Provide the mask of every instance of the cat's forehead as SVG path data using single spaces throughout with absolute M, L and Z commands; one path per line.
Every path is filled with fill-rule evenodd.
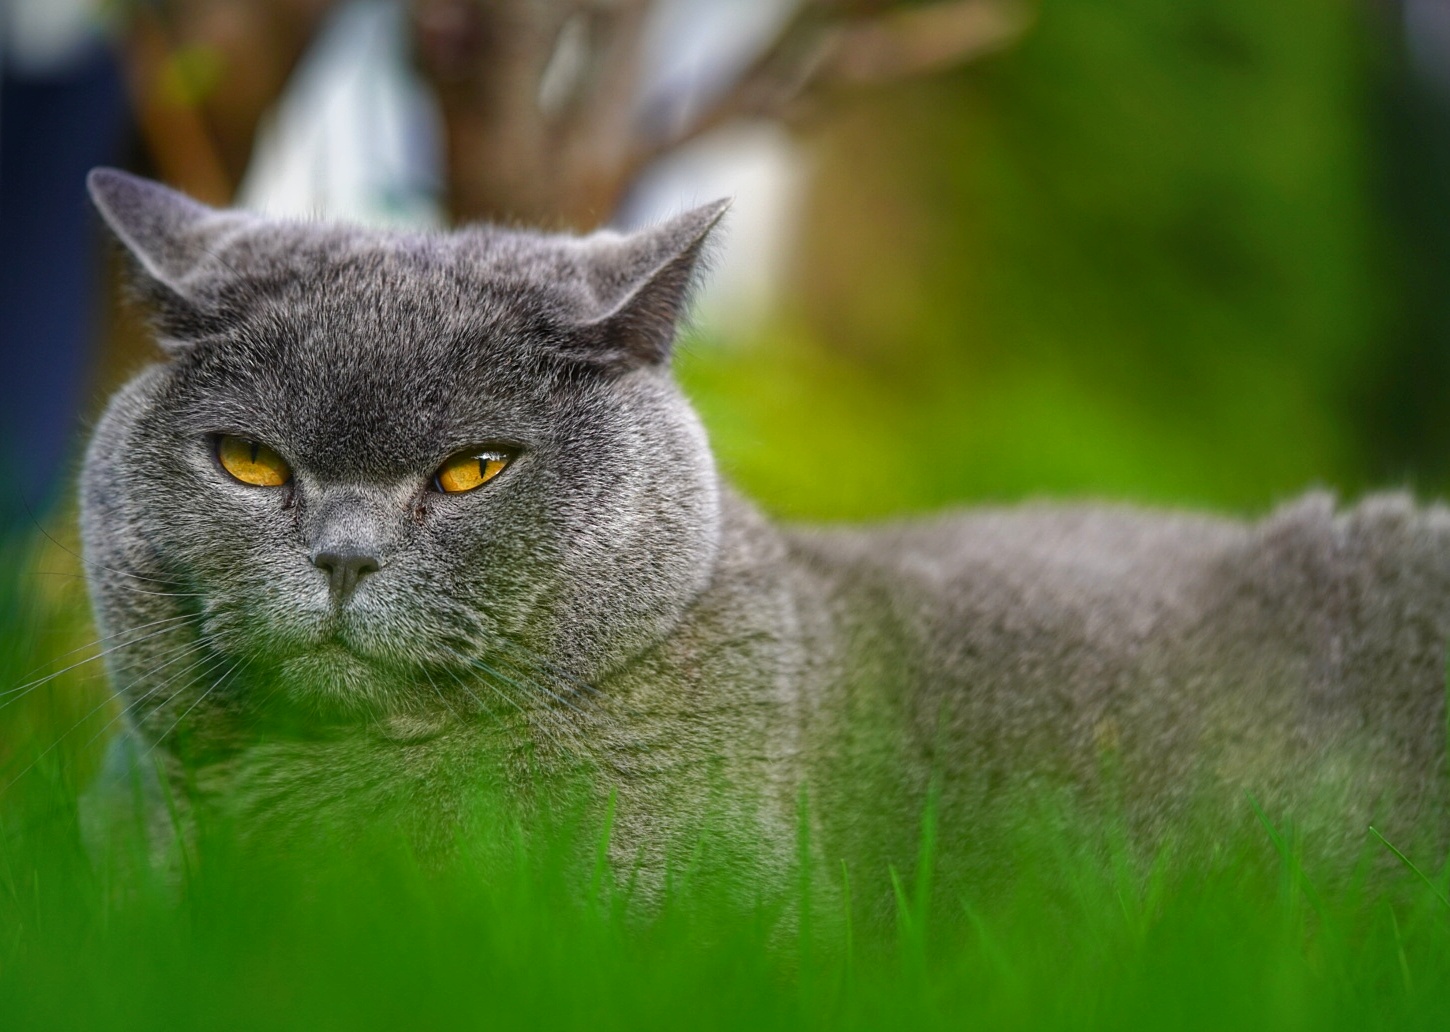
M 228 256 L 228 279 L 216 286 L 227 319 L 177 367 L 192 420 L 268 438 L 328 472 L 343 475 L 399 473 L 435 461 L 440 450 L 488 439 L 514 439 L 540 432 L 557 385 L 549 375 L 549 356 L 559 348 L 587 291 L 565 248 L 521 250 L 514 242 L 480 233 L 435 238 L 354 233 L 261 240 Z
M 579 240 L 511 232 L 485 227 L 448 234 L 397 233 L 344 227 L 291 225 L 281 229 L 270 225 L 230 241 L 221 261 L 213 266 L 211 290 L 236 318 L 280 318 L 308 328 L 322 321 L 349 322 L 376 334 L 429 324 L 439 329 L 570 320 L 589 308 L 595 299 L 590 267 Z

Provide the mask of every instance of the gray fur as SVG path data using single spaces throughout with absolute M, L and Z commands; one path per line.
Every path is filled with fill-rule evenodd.
M 795 857 L 798 807 L 805 792 L 815 850 L 833 864 L 843 856 L 870 877 L 911 861 L 921 809 L 936 778 L 946 854 L 997 863 L 1030 797 L 1055 796 L 1119 813 L 1145 844 L 1168 842 L 1197 820 L 1241 822 L 1251 797 L 1274 820 L 1297 819 L 1315 851 L 1352 861 L 1371 821 L 1400 842 L 1444 848 L 1444 651 L 1450 632 L 1450 513 L 1387 495 L 1341 511 L 1328 496 L 1307 496 L 1258 523 L 1110 507 L 994 509 L 863 531 L 775 527 L 719 480 L 702 427 L 668 374 L 668 347 L 699 255 L 724 206 L 711 205 L 634 236 L 557 237 L 477 227 L 445 235 L 401 234 L 211 211 L 155 184 L 100 170 L 90 180 L 97 206 L 133 255 L 167 355 L 115 395 L 90 444 L 82 485 L 82 529 L 100 631 L 136 641 L 107 657 L 138 740 L 163 756 L 191 791 L 260 820 L 303 825 L 327 805 L 404 813 L 424 838 L 447 839 L 469 784 L 492 777 L 523 792 L 540 769 L 588 766 L 601 796 L 618 793 L 614 859 L 658 881 L 672 853 L 718 816 L 767 875 L 780 876 Z M 294 486 L 256 489 L 232 481 L 214 462 L 210 436 L 223 432 L 268 442 L 293 464 Z M 521 449 L 498 480 L 461 497 L 429 490 L 431 473 L 454 450 L 493 441 Z M 310 556 L 322 541 L 372 547 L 382 563 L 339 608 Z

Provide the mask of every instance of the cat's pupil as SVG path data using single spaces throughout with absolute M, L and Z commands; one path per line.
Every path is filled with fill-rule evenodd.
M 250 442 L 250 460 L 254 463 L 256 463 L 258 458 L 260 447 L 258 442 L 252 441 L 254 442 Z

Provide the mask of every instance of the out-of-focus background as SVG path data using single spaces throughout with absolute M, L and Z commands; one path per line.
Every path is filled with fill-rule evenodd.
M 720 195 L 735 197 L 724 247 L 676 366 L 704 414 L 727 472 L 775 513 L 790 518 L 870 518 L 962 501 L 1093 496 L 1254 512 L 1313 483 L 1353 492 L 1402 483 L 1434 495 L 1450 480 L 1450 4 L 1440 0 L 417 0 L 8 0 L 0 8 L 0 467 L 0 525 L 61 524 L 84 427 L 110 389 L 152 355 L 142 319 L 120 302 L 120 267 L 84 197 L 84 171 L 104 162 L 160 178 L 212 203 L 405 225 L 444 225 L 486 219 L 562 228 L 629 227 Z

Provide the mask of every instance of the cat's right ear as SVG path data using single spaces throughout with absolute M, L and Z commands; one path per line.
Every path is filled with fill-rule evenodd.
M 666 364 L 709 235 L 726 214 L 730 201 L 722 199 L 686 212 L 650 228 L 626 236 L 606 232 L 583 240 L 589 255 L 589 274 L 598 307 L 577 325 L 582 344 L 574 355 L 587 365 L 616 374 L 644 366 Z
M 204 283 L 218 263 L 214 254 L 222 237 L 234 231 L 247 217 L 238 213 L 217 211 L 161 184 L 114 169 L 96 167 L 86 177 L 91 200 L 135 264 L 137 283 L 156 317 L 164 345 L 172 347 L 211 321 Z

